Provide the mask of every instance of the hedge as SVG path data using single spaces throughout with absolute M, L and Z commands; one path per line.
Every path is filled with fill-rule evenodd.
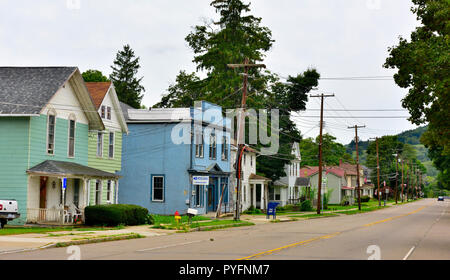
M 108 205 L 101 205 L 89 206 L 85 208 L 85 224 L 88 225 L 113 226 L 116 226 L 121 224 L 126 225 L 137 225 L 144 224 L 148 223 L 148 209 L 137 205 L 121 204 L 112 204 Z

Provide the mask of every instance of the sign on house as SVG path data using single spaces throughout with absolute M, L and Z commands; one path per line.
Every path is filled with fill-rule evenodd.
M 193 185 L 208 185 L 209 183 L 209 176 L 193 176 Z

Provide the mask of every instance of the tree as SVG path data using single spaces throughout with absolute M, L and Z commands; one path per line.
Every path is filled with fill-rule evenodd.
M 270 29 L 261 25 L 261 19 L 250 14 L 250 4 L 246 4 L 243 0 L 213 0 L 210 5 L 214 8 L 219 16 L 217 20 L 205 21 L 203 25 L 195 26 L 193 30 L 185 39 L 194 54 L 193 62 L 197 65 L 197 72 L 189 74 L 184 71 L 180 71 L 174 84 L 169 87 L 168 92 L 155 107 L 186 107 L 191 106 L 195 100 L 203 100 L 218 104 L 225 108 L 235 108 L 240 107 L 241 100 L 242 80 L 241 69 L 230 69 L 227 64 L 243 63 L 247 57 L 251 63 L 261 63 L 265 57 L 265 53 L 270 50 L 274 41 Z M 274 181 L 285 175 L 284 165 L 290 161 L 292 143 L 301 141 L 300 133 L 291 119 L 290 114 L 293 110 L 304 110 L 307 99 L 307 93 L 318 84 L 319 74 L 316 70 L 310 69 L 293 77 L 289 76 L 288 84 L 281 82 L 279 77 L 267 70 L 252 67 L 249 71 L 247 107 L 255 109 L 267 109 L 270 116 L 271 109 L 280 109 L 280 116 L 279 150 L 277 155 L 270 156 L 261 156 L 257 157 L 258 174 L 268 177 Z M 258 143 L 256 148 L 261 148 L 262 144 Z M 270 130 L 270 122 L 267 129 Z
M 140 105 L 143 95 L 140 93 L 145 90 L 141 83 L 143 77 L 139 78 L 135 78 L 140 67 L 139 62 L 139 57 L 135 58 L 134 52 L 128 44 L 123 47 L 123 49 L 116 54 L 116 58 L 113 65 L 111 67 L 113 71 L 110 76 L 111 80 L 114 84 L 119 100 L 135 108 L 140 108 Z
M 415 6 L 411 10 L 422 24 L 412 32 L 410 41 L 400 37 L 398 46 L 389 48 L 389 55 L 383 67 L 399 69 L 394 76 L 395 81 L 400 87 L 409 89 L 408 93 L 402 101 L 403 107 L 408 109 L 411 115 L 410 121 L 417 125 L 428 123 L 428 129 L 421 138 L 422 143 L 431 151 L 430 157 L 435 163 L 440 162 L 436 166 L 442 173 L 440 179 L 447 180 L 442 185 L 449 186 L 449 169 L 448 161 L 441 161 L 440 157 L 450 157 L 450 121 L 450 111 L 448 107 L 450 103 L 449 85 L 450 81 L 450 9 L 449 0 L 412 0 Z
M 354 161 L 350 155 L 346 151 L 345 146 L 335 141 L 337 139 L 333 136 L 328 134 L 324 134 L 322 140 L 323 146 L 322 150 L 323 160 L 323 164 L 329 166 L 338 166 L 341 159 L 343 162 L 354 163 Z M 300 143 L 300 149 L 302 153 L 302 159 L 301 166 L 318 166 L 319 164 L 318 154 L 320 139 L 318 135 L 314 141 L 312 138 L 303 139 Z
M 82 73 L 82 76 L 85 82 L 107 82 L 110 80 L 105 76 L 103 75 L 101 71 L 97 70 L 90 69 Z

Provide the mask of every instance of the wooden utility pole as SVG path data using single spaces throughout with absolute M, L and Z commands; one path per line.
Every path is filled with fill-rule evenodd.
M 408 178 L 407 180 L 408 182 L 407 185 L 408 183 L 407 188 L 407 203 L 409 200 L 409 193 L 411 182 L 411 167 L 410 165 L 409 167 L 407 163 L 408 170 L 408 175 L 407 173 Z
M 245 116 L 243 111 L 245 111 L 247 96 L 248 72 L 250 68 L 263 68 L 267 67 L 263 64 L 249 64 L 249 59 L 245 58 L 244 64 L 228 64 L 227 66 L 233 69 L 240 68 L 244 68 L 244 72 L 243 87 L 241 105 L 241 110 L 239 111 L 238 128 L 238 132 L 237 139 L 238 149 L 236 159 L 236 178 L 237 182 L 236 187 L 236 192 L 235 213 L 234 220 L 240 220 L 240 185 L 241 163 L 241 157 L 245 147 L 245 137 L 244 133 L 245 121 Z
M 376 145 L 377 163 L 377 178 L 378 196 L 379 207 L 381 206 L 380 189 L 380 174 L 379 157 L 379 153 L 378 136 L 376 139 Z
M 399 203 L 398 202 L 398 189 L 397 191 L 398 187 L 398 160 L 399 158 L 398 153 L 397 151 L 396 158 L 396 177 L 395 192 L 394 191 L 395 199 L 395 204 Z
M 402 158 L 401 160 L 402 166 L 401 164 L 402 172 L 402 183 L 401 194 L 402 198 L 401 196 L 402 204 L 404 201 L 404 162 Z
M 319 140 L 320 138 L 319 145 L 319 161 L 318 186 L 317 207 L 317 214 L 321 214 L 321 190 L 323 185 L 322 180 L 322 140 L 323 120 L 323 110 L 324 98 L 327 97 L 334 97 L 334 94 L 327 94 L 329 95 L 324 94 L 320 94 L 318 95 L 313 95 L 309 96 L 315 98 L 320 97 L 321 99 L 321 103 L 320 124 L 320 135 Z
M 347 127 L 350 129 L 355 129 L 355 135 L 356 153 L 356 164 L 357 182 L 358 201 L 358 209 L 361 210 L 361 192 L 359 174 L 359 155 L 358 144 L 359 140 L 358 135 L 358 128 L 365 128 L 365 124 L 364 126 L 360 126 L 356 125 L 352 127 Z

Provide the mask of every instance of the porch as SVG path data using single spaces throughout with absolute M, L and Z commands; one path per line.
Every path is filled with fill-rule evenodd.
M 262 176 L 257 175 L 252 173 L 249 177 L 250 193 L 250 200 L 251 206 L 252 206 L 257 209 L 264 210 L 268 207 L 267 206 L 269 199 L 269 189 L 268 185 L 271 180 Z
M 27 223 L 46 224 L 75 224 L 84 222 L 84 208 L 89 205 L 90 195 L 90 180 L 110 180 L 115 182 L 114 187 L 114 192 L 117 193 L 118 189 L 118 180 L 119 176 L 111 173 L 81 165 L 76 163 L 60 161 L 45 161 L 27 170 L 28 178 Z M 115 203 L 117 203 L 117 195 L 115 195 L 116 199 Z

